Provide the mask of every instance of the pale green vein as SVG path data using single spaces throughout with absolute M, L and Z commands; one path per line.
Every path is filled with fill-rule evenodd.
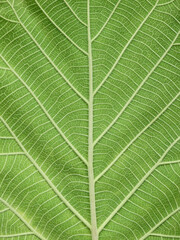
M 180 236 L 176 235 L 178 236 L 174 235 L 168 235 L 155 233 L 151 233 L 150 236 L 162 237 L 167 238 L 180 238 Z
M 148 11 L 146 8 L 146 4 L 141 5 L 146 11 L 142 17 L 142 21 L 138 23 L 134 33 L 131 34 L 130 38 L 114 60 L 111 67 L 107 64 L 106 68 L 107 72 L 101 82 L 93 92 L 93 62 L 96 66 L 101 67 L 97 62 L 99 58 L 98 54 L 95 53 L 95 60 L 92 55 L 93 47 L 93 42 L 100 36 L 106 34 L 106 30 L 110 24 L 111 20 L 116 18 L 117 9 L 119 8 L 122 0 L 115 0 L 112 8 L 112 12 L 108 13 L 106 20 L 102 24 L 98 30 L 93 34 L 97 23 L 91 22 L 91 16 L 90 9 L 94 10 L 91 6 L 91 0 L 87 0 L 87 25 L 86 20 L 82 21 L 81 16 L 79 17 L 76 11 L 71 4 L 69 0 L 62 0 L 62 2 L 68 17 L 71 15 L 72 19 L 77 23 L 80 28 L 79 31 L 83 29 L 87 31 L 87 38 L 88 42 L 87 46 L 89 51 L 87 52 L 86 48 L 77 43 L 71 35 L 67 34 L 66 30 L 64 30 L 64 27 L 59 26 L 52 16 L 49 16 L 45 8 L 41 4 L 39 0 L 34 0 L 34 3 L 38 10 L 40 13 L 44 14 L 43 18 L 47 19 L 52 28 L 56 29 L 60 32 L 60 36 L 64 38 L 76 52 L 84 56 L 84 61 L 88 59 L 89 75 L 89 99 L 83 96 L 79 91 L 75 83 L 72 84 L 70 80 L 64 75 L 68 74 L 62 72 L 63 70 L 60 65 L 53 61 L 53 57 L 47 53 L 46 48 L 43 48 L 41 42 L 23 22 L 23 16 L 32 17 L 31 12 L 31 8 L 28 8 L 28 1 L 24 4 L 27 5 L 26 13 L 24 16 L 24 13 L 20 16 L 18 12 L 16 12 L 17 9 L 13 5 L 15 0 L 7 0 L 12 9 L 17 17 L 17 21 L 11 21 L 15 24 L 6 23 L 5 25 L 9 26 L 10 34 L 4 25 L 1 29 L 6 32 L 2 34 L 2 38 L 5 48 L 2 49 L 2 58 L 6 64 L 8 68 L 4 67 L 0 67 L 0 70 L 9 70 L 13 73 L 10 77 L 14 76 L 15 80 L 13 83 L 18 82 L 21 86 L 21 88 L 26 90 L 27 94 L 31 94 L 30 98 L 42 114 L 42 116 L 47 117 L 47 121 L 52 124 L 52 129 L 57 130 L 56 135 L 50 140 L 56 141 L 56 136 L 62 137 L 63 143 L 67 143 L 68 148 L 70 152 L 73 151 L 75 159 L 79 156 L 79 162 L 82 166 L 81 160 L 88 167 L 84 169 L 88 174 L 89 182 L 89 191 L 79 188 L 86 193 L 87 201 L 89 204 L 89 206 L 83 206 L 81 210 L 76 211 L 76 206 L 79 204 L 84 204 L 81 200 L 82 195 L 78 196 L 74 195 L 73 196 L 75 189 L 70 189 L 70 192 L 64 193 L 66 187 L 70 184 L 76 184 L 76 181 L 70 178 L 70 174 L 71 170 L 76 171 L 77 168 L 72 165 L 71 167 L 71 161 L 67 160 L 68 167 L 70 166 L 69 170 L 70 172 L 66 171 L 66 164 L 63 166 L 62 171 L 58 172 L 56 176 L 59 174 L 65 174 L 61 176 L 63 180 L 67 177 L 67 181 L 63 187 L 64 188 L 59 188 L 62 182 L 54 183 L 53 172 L 48 174 L 47 175 L 47 171 L 43 171 L 40 164 L 38 166 L 37 159 L 39 158 L 34 158 L 29 148 L 25 145 L 29 146 L 27 142 L 26 143 L 19 138 L 19 134 L 15 133 L 14 129 L 9 122 L 12 116 L 13 118 L 13 113 L 18 106 L 11 105 L 16 101 L 16 95 L 13 102 L 7 102 L 7 110 L 11 107 L 12 112 L 6 111 L 6 115 L 3 115 L 2 121 L 13 137 L 0 136 L 0 139 L 14 139 L 21 149 L 16 152 L 0 153 L 0 156 L 11 156 L 19 154 L 25 155 L 27 158 L 26 160 L 31 162 L 42 178 L 42 181 L 49 186 L 48 191 L 53 191 L 55 198 L 59 197 L 59 204 L 61 204 L 65 207 L 63 211 L 70 211 L 71 217 L 67 219 L 66 214 L 61 214 L 62 218 L 57 220 L 57 225 L 52 226 L 52 219 L 56 220 L 54 219 L 61 213 L 58 212 L 51 216 L 52 209 L 48 209 L 47 213 L 40 212 L 40 206 L 33 216 L 37 215 L 37 219 L 42 219 L 46 225 L 37 227 L 33 224 L 26 214 L 26 211 L 22 213 L 19 207 L 22 202 L 23 205 L 23 200 L 27 196 L 25 192 L 26 188 L 21 190 L 24 191 L 24 195 L 22 191 L 22 199 L 20 199 L 19 205 L 15 205 L 14 201 L 9 203 L 8 198 L 0 200 L 4 203 L 3 210 L 0 210 L 0 213 L 3 213 L 9 210 L 13 212 L 28 228 L 27 233 L 21 233 L 15 232 L 14 234 L 4 235 L 0 235 L 0 238 L 11 238 L 15 239 L 21 236 L 31 235 L 38 238 L 43 240 L 50 239 L 52 235 L 50 234 L 56 233 L 56 229 L 60 230 L 60 235 L 57 235 L 57 239 L 61 238 L 70 239 L 78 238 L 79 237 L 85 239 L 86 237 L 95 240 L 101 239 L 99 235 L 103 229 L 104 231 L 104 238 L 108 237 L 106 230 L 115 234 L 123 236 L 124 232 L 123 233 L 123 228 L 127 228 L 127 236 L 124 235 L 125 238 L 129 239 L 128 231 L 132 232 L 135 239 L 143 240 L 151 236 L 159 238 L 180 238 L 180 236 L 169 235 L 153 232 L 158 232 L 158 227 L 160 226 L 175 214 L 179 213 L 180 207 L 176 202 L 176 207 L 172 207 L 171 202 L 168 195 L 167 196 L 171 208 L 167 211 L 160 213 L 161 217 L 154 219 L 153 215 L 149 211 L 144 208 L 140 208 L 144 213 L 145 219 L 148 215 L 150 218 L 150 222 L 146 221 L 148 228 L 145 232 L 142 226 L 138 224 L 142 231 L 136 234 L 135 229 L 128 228 L 127 221 L 119 223 L 120 228 L 118 229 L 113 228 L 115 223 L 113 220 L 115 216 L 118 217 L 119 213 L 121 213 L 126 205 L 136 193 L 136 191 L 140 190 L 143 185 L 149 180 L 150 176 L 154 177 L 154 174 L 162 174 L 157 170 L 161 170 L 167 167 L 167 165 L 169 169 L 173 163 L 173 168 L 175 174 L 176 174 L 175 169 L 176 167 L 176 171 L 179 167 L 180 161 L 178 157 L 173 159 L 164 160 L 173 149 L 172 149 L 179 140 L 177 128 L 170 124 L 176 124 L 176 110 L 173 109 L 177 107 L 178 100 L 180 93 L 176 92 L 177 83 L 175 78 L 179 75 L 171 70 L 171 67 L 174 67 L 175 71 L 178 71 L 178 67 L 174 62 L 179 60 L 174 56 L 177 52 L 177 48 L 172 56 L 169 51 L 172 46 L 179 46 L 180 44 L 176 42 L 179 32 L 174 39 L 174 37 L 177 32 L 177 21 L 173 8 L 179 8 L 174 4 L 175 0 L 168 0 L 164 3 L 158 4 L 160 0 L 154 0 L 153 3 L 154 4 Z M 88 112 L 88 133 L 86 131 L 86 134 L 80 133 L 80 135 L 87 136 L 88 135 L 88 159 L 84 158 L 78 147 L 76 148 L 77 145 L 74 145 L 74 141 L 71 143 L 70 137 L 66 137 L 67 133 L 73 126 L 68 130 L 64 131 L 60 124 L 55 121 L 55 117 L 50 115 L 49 107 L 48 109 L 45 104 L 41 102 L 39 97 L 23 77 L 16 69 L 19 59 L 19 53 L 16 60 L 16 55 L 12 53 L 10 47 L 8 52 L 4 52 L 7 50 L 6 45 L 6 38 L 13 37 L 17 40 L 16 33 L 17 35 L 20 28 L 23 32 L 22 38 L 24 34 L 29 38 L 22 42 L 20 40 L 19 45 L 23 55 L 23 50 L 25 46 L 29 46 L 30 41 L 34 46 L 32 49 L 36 52 L 34 53 L 38 53 L 45 59 L 46 59 L 52 68 L 64 82 L 64 84 L 67 84 L 69 91 L 71 88 L 70 94 L 75 94 L 72 96 L 78 95 L 77 102 L 81 100 L 85 102 Z M 97 130 L 92 128 L 94 128 L 93 116 L 94 98 L 95 94 L 102 88 L 106 85 L 108 80 L 112 75 L 113 71 L 115 71 L 123 57 L 125 52 L 127 51 L 133 42 L 138 37 L 140 32 L 144 34 L 144 27 L 148 32 L 149 28 L 154 34 L 151 38 L 157 37 L 152 47 L 154 52 L 157 50 L 158 52 L 159 43 L 164 48 L 163 53 L 157 55 L 158 59 L 152 62 L 151 55 L 149 61 L 153 63 L 151 68 L 146 72 L 146 76 L 140 79 L 141 83 L 133 90 L 132 94 L 121 109 L 115 113 L 117 114 L 115 118 L 111 118 L 112 117 L 111 113 L 108 113 L 111 119 L 109 124 L 108 122 L 103 131 L 95 140 L 92 132 Z M 170 116 L 168 123 L 163 123 L 169 127 L 170 131 L 169 132 L 167 128 L 167 135 L 165 134 L 164 138 L 168 138 L 165 142 L 159 137 L 160 143 L 159 147 L 163 149 L 162 145 L 166 147 L 163 154 L 160 155 L 157 159 L 150 156 L 153 162 L 149 167 L 142 175 L 138 177 L 137 181 L 133 184 L 131 189 L 127 193 L 122 201 L 117 202 L 116 206 L 113 208 L 109 207 L 100 209 L 103 205 L 99 207 L 99 203 L 106 200 L 106 192 L 108 189 L 100 188 L 103 187 L 96 182 L 108 172 L 110 176 L 112 171 L 109 171 L 117 161 L 120 161 L 120 157 L 132 146 L 134 145 L 135 141 L 146 135 L 148 140 L 150 136 L 147 132 L 153 130 L 154 123 L 161 121 L 161 116 L 169 109 L 169 117 L 173 112 L 172 120 Z M 162 92 L 162 98 L 164 105 L 160 106 L 158 102 L 153 102 L 158 105 L 157 110 L 156 107 L 152 110 L 154 113 L 151 120 L 146 124 L 134 135 L 132 137 L 123 149 L 118 151 L 115 149 L 117 155 L 113 159 L 109 165 L 105 165 L 103 170 L 99 174 L 95 179 L 94 175 L 94 168 L 93 164 L 94 158 L 94 149 L 98 142 L 103 151 L 106 151 L 105 145 L 98 141 L 102 140 L 106 141 L 109 135 L 107 133 L 115 127 L 118 121 L 127 109 L 136 98 L 139 94 L 139 91 L 142 90 L 145 83 L 149 86 L 148 83 L 151 77 L 152 81 L 154 76 L 150 76 L 154 73 L 155 77 L 158 70 L 164 73 L 154 80 L 155 86 L 158 91 L 164 89 Z M 156 10 L 161 8 L 166 10 L 172 8 L 172 13 L 169 13 L 173 20 L 172 19 L 171 25 L 175 19 L 176 21 L 173 27 L 167 23 L 166 18 L 164 22 L 165 28 L 163 28 L 163 20 L 154 19 L 152 15 L 151 17 L 153 11 L 160 15 L 161 11 Z M 143 44 L 143 39 L 136 48 L 138 52 L 135 51 L 131 56 L 135 58 L 137 53 L 137 55 L 144 55 L 146 51 L 141 52 L 141 44 Z M 161 36 L 166 36 L 164 35 L 171 29 L 172 36 L 168 35 L 169 42 L 165 43 Z M 3 92 L 2 97 L 4 104 L 4 97 L 7 99 L 11 90 L 9 87 L 9 92 Z M 53 153 L 55 164 L 56 162 L 56 157 L 54 149 L 52 149 L 52 152 L 45 154 L 45 158 L 48 158 L 49 154 Z M 155 33 L 153 30 L 153 26 L 147 25 L 147 18 L 150 22 L 150 18 L 155 23 L 154 28 Z M 98 220 L 104 217 L 104 213 L 109 215 L 105 220 L 98 225 Z M 175 60 L 170 63 L 163 58 L 167 55 Z M 74 232 L 76 228 L 80 223 L 85 225 L 84 227 L 80 226 L 80 232 Z M 51 7 L 55 7 L 54 8 L 53 16 L 58 13 L 58 11 L 52 1 Z M 81 72 L 81 67 L 87 67 L 87 61 L 85 65 L 85 63 L 81 62 L 83 66 L 79 66 L 80 77 L 82 77 Z M 170 69 L 160 66 L 159 67 L 160 63 L 168 64 L 170 65 Z M 91 223 L 88 222 L 84 216 L 84 214 L 90 215 L 91 219 Z M 127 209 L 131 217 L 137 215 L 139 216 L 139 213 L 134 215 L 133 211 Z M 102 157 L 102 162 L 107 160 L 103 158 L 103 153 L 99 150 L 98 155 Z M 6 71 L 1 71 L 1 80 L 5 77 Z M 5 87 L 11 85 L 12 87 L 12 82 L 6 85 L 4 84 L 0 89 L 4 89 Z M 144 39 L 146 43 L 146 38 L 150 40 L 151 36 L 145 34 Z M 14 43 L 8 40 L 8 45 L 14 47 L 15 47 Z M 102 52 L 106 52 L 107 47 L 106 42 L 103 46 L 104 48 Z M 40 151 L 44 151 L 47 144 L 45 139 L 44 146 Z M 83 143 L 84 145 L 80 145 L 81 143 L 79 140 L 78 144 L 83 148 L 87 143 L 87 142 Z M 71 197 L 69 201 L 67 197 L 69 193 L 72 194 L 72 199 Z M 103 97 L 98 99 L 103 101 L 99 104 L 105 104 Z M 97 197 L 96 195 L 95 182 L 98 186 L 97 193 Z M 166 12 L 162 10 L 162 15 L 163 13 L 165 18 L 167 16 Z M 167 70 L 167 79 L 169 79 L 169 82 L 164 79 Z M 133 80 L 135 84 L 138 82 L 138 77 Z M 103 115 L 100 108 L 99 110 L 99 117 Z M 118 15 L 115 23 L 114 21 L 114 28 L 115 26 L 116 22 L 118 25 Z M 143 63 L 143 65 L 139 65 L 145 70 L 147 68 L 142 66 L 147 63 Z M 66 106 L 64 104 L 63 108 L 70 107 L 68 103 Z M 32 203 L 31 200 L 28 204 L 29 207 L 31 207 Z M 43 33 L 40 32 L 38 36 L 41 38 Z M 41 64 L 41 59 L 40 57 L 37 63 Z M 128 30 L 128 24 L 121 22 L 126 25 L 125 26 Z M 159 182 L 166 186 L 166 182 Z M 96 210 L 96 200 L 98 203 L 98 207 Z M 173 195 L 173 198 L 177 201 L 176 196 Z M 155 132 L 155 138 L 159 134 Z M 152 145 L 152 149 L 156 152 L 156 150 Z M 147 154 L 151 154 L 148 149 L 147 150 Z M 86 234 L 90 230 L 92 234 Z M 36 24 L 33 29 L 36 31 Z M 40 197 L 39 192 L 36 198 Z M 152 2 L 147 0 L 147 4 Z M 17 6 L 21 6 L 20 1 Z M 160 21 L 162 25 L 157 25 Z M 17 31 L 13 28 L 17 26 Z M 143 106 L 147 106 L 148 111 L 149 104 Z M 75 197 L 79 197 L 76 202 Z M 59 146 L 56 147 L 60 152 Z M 91 23 L 93 27 L 91 32 Z M 138 68 L 138 71 L 141 71 L 141 68 Z M 129 14 L 133 14 L 133 8 L 131 13 Z M 17 89 L 13 90 L 13 94 Z M 110 137 L 108 141 L 112 141 Z M 169 141 L 169 145 L 166 145 L 168 141 Z M 47 165 L 47 169 L 51 169 L 49 167 Z M 31 192 L 27 191 L 27 195 Z M 107 226 L 108 223 L 112 223 L 110 225 Z M 167 8 L 166 7 L 162 8 L 167 4 Z M 24 65 L 21 65 L 22 70 Z M 172 79 L 170 74 L 173 74 Z M 9 157 L 6 157 L 7 162 Z M 4 20 L 9 21 L 8 18 Z M 6 108 L 6 106 L 4 106 L 4 111 Z M 142 166 L 142 170 L 144 170 L 143 165 Z M 105 182 L 109 185 L 111 183 Z M 160 201 L 162 199 L 156 198 Z M 45 201 L 43 204 L 50 200 Z M 73 205 L 70 204 L 74 201 Z M 127 8 L 128 6 L 128 0 L 127 2 Z M 92 17 L 94 16 L 92 11 Z M 31 50 L 27 48 L 27 51 Z M 49 79 L 46 79 L 48 83 Z M 176 89 L 173 89 L 174 85 Z M 22 101 L 22 107 L 24 105 Z M 114 106 L 112 103 L 112 109 Z M 12 106 L 14 106 L 14 111 L 12 107 Z M 160 107 L 158 111 L 157 112 L 158 107 Z M 73 121 L 77 121 L 74 118 Z M 78 140 L 81 138 L 77 138 L 77 142 Z M 176 149 L 175 153 L 177 157 Z M 116 180 L 113 184 L 116 184 Z M 63 227 L 61 232 L 61 226 Z M 172 180 L 168 179 L 173 183 Z M 2 25 L 4 22 L 2 20 Z M 158 31 L 157 36 L 156 31 Z M 159 68 L 156 70 L 157 66 Z M 144 96 L 144 101 L 146 98 Z M 24 115 L 22 115 L 22 120 Z M 107 199 L 110 201 L 112 199 Z M 36 47 L 36 50 L 33 48 Z M 43 70 L 46 72 L 46 69 Z M 87 126 L 84 128 L 87 129 Z M 170 136 L 170 139 L 167 137 Z M 164 201 L 161 203 L 164 204 Z M 54 206 L 53 208 L 58 207 Z M 43 24 L 43 20 L 41 23 Z M 66 71 L 68 72 L 68 68 Z M 170 89 L 172 88 L 172 92 Z M 29 118 L 28 116 L 27 122 Z M 27 176 L 24 180 L 26 180 Z M 98 194 L 102 194 L 101 196 Z M 164 206 L 166 207 L 166 203 Z M 137 234 L 141 234 L 140 236 Z M 84 26 L 80 25 L 83 24 Z M 118 185 L 117 190 L 118 192 Z M 97 224 L 99 227 L 98 229 Z M 45 239 L 44 234 L 46 237 Z M 5 228 L 6 231 L 6 225 Z
M 163 165 L 174 164 L 180 163 L 180 160 L 174 160 L 176 161 L 171 161 L 163 162 L 159 165 Z
M 10 71 L 10 69 L 5 67 L 0 67 L 0 70 L 6 70 Z
M 156 121 L 173 103 L 180 95 L 180 93 L 178 93 L 166 106 L 148 125 L 145 125 L 147 126 L 135 136 L 129 143 L 117 156 L 101 173 L 96 177 L 95 181 L 97 181 L 112 167 L 119 158 L 120 157 L 124 154 L 124 153 L 138 138 L 139 137 Z
M 73 14 L 78 20 L 79 22 L 83 24 L 83 25 L 87 27 L 87 24 L 81 20 L 75 12 L 74 10 L 73 12 L 73 10 L 66 0 L 64 0 L 65 3 L 70 10 Z
M 130 98 L 126 103 L 122 109 L 119 113 L 109 125 L 100 135 L 94 142 L 94 144 L 95 146 L 98 142 L 108 131 L 117 121 L 123 113 L 127 108 L 138 93 L 142 87 L 144 85 L 151 75 L 159 65 L 167 54 L 171 48 L 178 37 L 179 35 L 179 31 L 178 33 L 175 37 L 172 42 L 164 53 L 154 66 L 146 76 L 135 91 Z
M 138 32 L 144 24 L 151 14 L 157 5 L 158 1 L 158 0 L 156 2 L 156 3 L 151 10 L 144 19 L 139 26 L 132 36 L 127 43 L 123 49 L 115 62 L 110 70 L 102 81 L 96 89 L 95 88 L 94 95 L 95 95 L 103 85 L 107 79 L 111 74 L 115 68 L 119 61 L 122 56 L 126 50 L 137 34 Z
M 5 139 L 6 140 L 13 139 L 15 138 L 11 137 L 1 136 L 0 139 Z
M 177 208 L 177 209 L 172 212 L 164 218 L 157 224 L 148 232 L 142 237 L 141 236 L 140 240 L 144 240 L 145 239 L 150 235 L 152 235 L 150 234 L 154 231 L 167 220 L 179 211 L 180 211 L 180 207 Z
M 97 34 L 93 37 L 92 42 L 99 36 L 106 26 L 111 18 L 115 12 L 121 1 L 122 0 L 118 0 L 118 1 L 115 6 L 113 10 L 109 16 L 104 24 Z
M 39 232 L 32 227 L 24 217 L 22 217 L 20 213 L 7 202 L 3 199 L 1 197 L 0 199 L 3 203 L 5 205 L 21 220 L 33 233 L 35 235 L 42 240 L 46 240 Z
M 44 14 L 49 20 L 62 34 L 76 47 L 82 52 L 86 55 L 88 55 L 88 53 L 75 43 L 62 29 L 53 21 L 43 9 L 37 1 L 38 0 L 35 0 L 36 3 Z
M 99 232 L 101 232 L 103 229 L 111 220 L 115 215 L 124 205 L 131 197 L 139 188 L 153 172 L 159 165 L 170 150 L 180 139 L 180 137 L 178 137 L 166 150 L 161 157 L 157 162 L 144 176 L 129 193 L 124 199 L 113 211 L 102 224 L 99 228 L 98 231 Z M 152 228 L 154 230 L 155 228 L 156 227 Z M 144 239 L 143 237 L 142 239 Z
M 17 78 L 19 79 L 29 92 L 36 101 L 43 111 L 52 124 L 59 133 L 63 138 L 66 142 L 83 162 L 87 165 L 87 161 L 81 154 L 68 139 L 62 131 L 58 126 L 50 115 L 46 110 L 42 103 L 39 100 L 31 89 L 17 73 L 9 64 L 1 54 L 1 57 L 3 60 L 8 66 Z
M 174 2 L 174 0 L 171 0 L 171 1 L 160 4 L 156 5 L 159 6 L 164 6 Z
M 89 69 L 89 119 L 88 138 L 88 165 L 89 185 L 89 189 L 90 203 L 91 223 L 91 228 L 92 240 L 98 240 L 97 222 L 96 215 L 95 193 L 94 171 L 93 168 L 93 74 L 92 55 L 91 37 L 90 22 L 90 0 L 88 0 L 87 3 L 87 9 L 88 29 L 88 49 Z
M 57 195 L 63 202 L 72 212 L 73 213 L 89 228 L 91 228 L 91 227 L 88 221 L 80 214 L 79 213 L 65 198 L 59 191 L 42 170 L 36 162 L 32 157 L 26 150 L 25 148 L 20 141 L 16 136 L 12 129 L 10 127 L 2 117 L 1 119 L 2 121 L 14 138 L 27 157 L 32 163 L 36 168 L 49 185 Z
M 37 41 L 36 41 L 32 35 L 25 26 L 24 26 L 12 5 L 10 5 L 16 16 L 23 29 L 24 29 L 33 41 L 37 46 L 39 49 L 48 60 L 54 68 L 67 83 L 71 88 L 84 102 L 88 104 L 88 102 L 86 98 L 76 89 L 66 77 L 61 71 L 54 63 L 51 59 L 45 52 L 41 47 Z
M 9 209 L 10 208 L 6 208 L 2 210 L 0 210 L 0 213 L 3 213 L 8 211 Z
M 7 235 L 9 234 L 5 235 L 0 235 L 0 238 L 10 238 L 23 236 L 30 235 L 34 235 L 34 232 L 28 232 L 24 233 L 12 234 Z
M 167 238 L 176 238 L 180 239 L 180 236 L 172 235 L 168 235 L 157 233 L 151 233 L 149 236 L 161 237 L 162 239 L 162 237 Z
M 10 152 L 8 153 L 0 153 L 0 156 L 5 156 L 18 155 L 24 155 L 24 152 L 11 152 L 13 153 Z
M 10 22 L 14 23 L 19 24 L 19 22 L 14 20 L 9 19 L 1 15 L 0 14 L 0 18 L 1 18 L 9 22 Z

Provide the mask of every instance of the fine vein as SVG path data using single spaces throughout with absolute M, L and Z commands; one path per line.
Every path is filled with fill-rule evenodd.
M 21 220 L 33 233 L 35 235 L 42 240 L 46 240 L 42 235 L 33 228 L 32 227 L 25 219 L 26 218 L 23 218 L 19 212 L 8 203 L 4 200 L 5 199 L 0 198 L 0 201 L 10 209 L 20 220 L 21 218 Z
M 83 162 L 87 165 L 87 161 L 82 155 L 74 146 L 69 140 L 58 126 L 54 120 L 50 115 L 43 105 L 32 90 L 31 89 L 25 82 L 17 73 L 5 59 L 2 55 L 1 57 L 3 60 L 8 66 L 12 72 L 22 83 L 32 96 L 35 100 L 37 103 L 41 108 L 47 117 L 55 128 L 63 138 L 66 142 Z
M 179 141 L 180 137 L 178 137 L 167 149 L 161 157 L 157 162 L 146 174 L 137 184 L 129 193 L 125 198 L 115 209 L 104 222 L 99 228 L 98 230 L 100 233 L 103 229 L 108 223 L 115 215 L 124 205 L 137 190 L 145 181 L 154 171 L 160 164 L 172 147 Z M 143 237 L 142 239 L 144 239 Z
M 46 180 L 47 184 L 51 187 L 54 192 L 63 202 L 82 222 L 89 228 L 90 228 L 90 225 L 87 221 L 67 200 L 56 187 L 48 177 L 43 171 L 40 167 L 32 157 L 26 150 L 25 148 L 20 141 L 16 136 L 14 132 L 13 131 L 2 117 L 1 118 L 1 119 L 4 124 L 12 135 L 16 141 L 17 143 L 24 152 L 27 157 L 32 163 L 34 166 L 45 180 Z
M 27 33 L 35 44 L 36 44 L 39 49 L 51 64 L 54 68 L 59 74 L 67 83 L 71 88 L 84 102 L 88 104 L 88 102 L 86 98 L 80 93 L 66 77 L 62 72 L 55 64 L 52 60 L 45 52 L 39 44 L 28 30 L 23 24 L 21 21 L 21 20 L 17 14 L 14 8 L 10 5 L 11 6 L 13 11 L 22 27 Z

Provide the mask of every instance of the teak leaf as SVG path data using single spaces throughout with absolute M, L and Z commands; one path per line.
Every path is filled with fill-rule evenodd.
M 180 239 L 180 76 L 180 56 L 179 52 L 180 38 L 180 10 L 180 0 L 27 0 L 0 0 L 0 131 L 0 239 L 39 240 L 163 240 Z

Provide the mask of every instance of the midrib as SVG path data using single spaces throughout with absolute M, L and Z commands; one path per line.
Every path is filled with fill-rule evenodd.
M 89 119 L 88 138 L 88 165 L 89 185 L 90 204 L 91 222 L 91 228 L 92 240 L 98 240 L 97 222 L 96 217 L 95 195 L 95 185 L 93 167 L 93 76 L 92 57 L 92 52 L 91 43 L 92 45 L 91 39 L 90 20 L 90 0 L 88 0 L 87 3 L 87 12 L 88 32 L 88 49 L 89 69 L 89 115 Z

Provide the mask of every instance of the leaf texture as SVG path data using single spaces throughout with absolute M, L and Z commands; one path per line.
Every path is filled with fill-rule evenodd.
M 0 99 L 1 103 L 0 116 L 0 239 L 39 240 L 163 240 L 180 239 L 180 91 L 180 57 L 179 53 L 180 37 L 179 13 L 180 5 L 179 0 L 32 0 L 0 0 Z

